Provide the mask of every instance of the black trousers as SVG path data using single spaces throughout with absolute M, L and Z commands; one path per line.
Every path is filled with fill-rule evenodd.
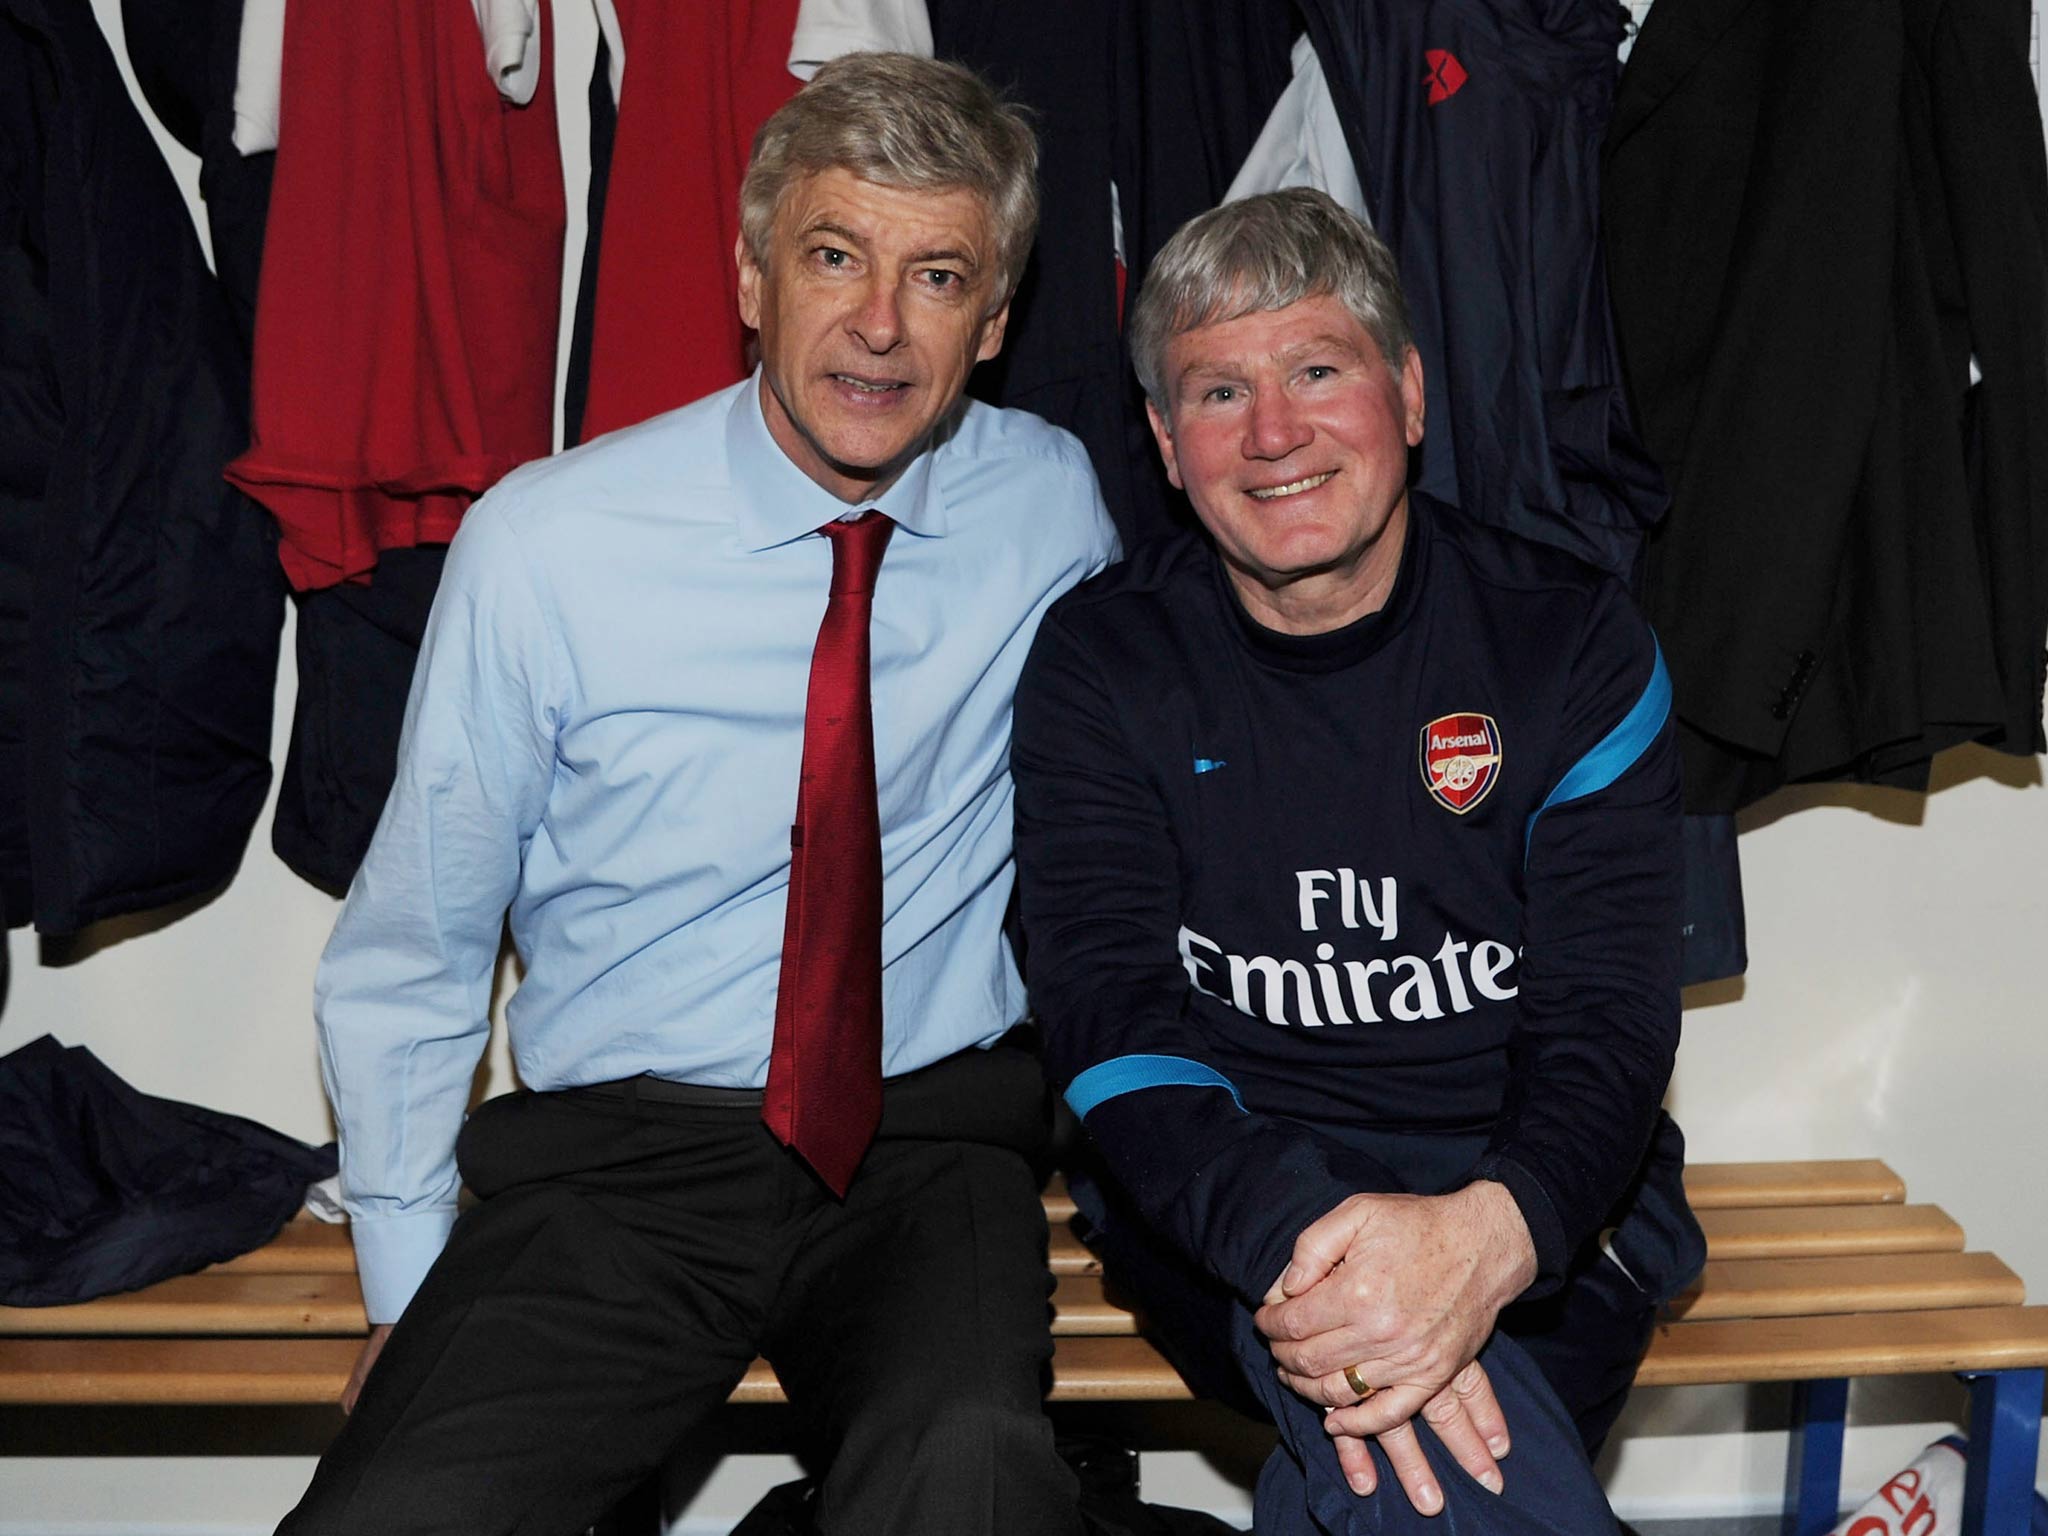
M 685 1104 L 599 1090 L 517 1094 L 486 1103 L 468 1121 L 458 1151 L 465 1182 L 479 1196 L 395 1329 L 356 1407 L 279 1536 L 579 1533 L 666 1457 L 723 1400 L 757 1353 L 765 1355 L 831 1456 L 818 1511 L 824 1536 L 1065 1536 L 1079 1530 L 1074 1479 L 1057 1457 L 1041 1402 L 1050 1359 L 1044 1217 L 1025 1144 L 1043 1121 L 1044 1085 L 1027 1051 L 971 1051 L 886 1086 L 883 1128 L 842 1203 L 764 1129 L 756 1103 Z

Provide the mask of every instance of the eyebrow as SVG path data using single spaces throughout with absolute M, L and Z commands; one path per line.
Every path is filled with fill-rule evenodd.
M 1335 333 L 1322 333 L 1267 355 L 1282 361 L 1293 361 L 1313 353 L 1332 348 L 1354 358 L 1368 355 L 1352 341 Z M 1229 364 L 1201 363 L 1191 365 L 1178 375 L 1175 387 L 1184 387 L 1189 383 L 1209 379 L 1235 379 L 1247 370 L 1241 364 L 1234 362 Z
M 867 243 L 866 237 L 853 230 L 835 222 L 821 219 L 812 223 L 801 232 L 801 238 L 809 238 L 814 235 L 825 234 L 834 235 L 853 245 L 865 247 Z
M 912 253 L 908 259 L 911 263 L 921 263 L 947 261 L 955 262 L 976 270 L 979 266 L 979 259 L 972 251 L 948 247 L 923 250 Z
M 970 250 L 953 247 L 935 247 L 913 252 L 906 260 L 912 264 L 948 261 L 961 264 L 973 272 L 979 272 L 981 265 L 980 259 Z M 801 233 L 801 238 L 808 239 L 817 235 L 831 235 L 864 250 L 868 245 L 868 239 L 856 231 L 829 219 L 820 219 L 807 226 Z

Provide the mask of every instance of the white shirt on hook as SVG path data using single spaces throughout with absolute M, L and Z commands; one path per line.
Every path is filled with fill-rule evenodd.
M 788 65 L 792 74 L 808 82 L 823 63 L 844 54 L 863 51 L 903 52 L 926 57 L 934 56 L 934 42 L 926 0 L 801 0 Z
M 1227 202 L 1299 185 L 1319 189 L 1370 225 L 1371 221 L 1362 187 L 1322 66 L 1308 37 L 1296 40 L 1291 55 L 1293 79 L 1281 95 L 1223 200 Z

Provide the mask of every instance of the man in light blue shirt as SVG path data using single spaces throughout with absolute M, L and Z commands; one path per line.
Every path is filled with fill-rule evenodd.
M 832 1459 L 817 1510 L 822 1531 L 1057 1533 L 1077 1529 L 1073 1490 L 1037 1404 L 1047 1339 L 1042 1217 L 1029 1161 L 1045 1098 L 1033 1058 L 999 1040 L 1023 1014 L 1023 990 L 1000 928 L 1011 888 L 1011 692 L 1040 615 L 1056 596 L 1115 557 L 1115 538 L 1079 444 L 1032 416 L 961 403 L 968 371 L 997 350 L 1036 218 L 1035 148 L 1024 120 L 965 69 L 894 54 L 831 64 L 761 131 L 742 195 L 740 311 L 761 337 L 762 368 L 741 385 L 514 474 L 475 508 L 452 548 L 413 686 L 395 790 L 318 971 L 320 1041 L 372 1335 L 348 1390 L 352 1417 L 284 1531 L 579 1531 L 644 1474 L 766 1353 Z M 835 564 L 821 527 L 872 508 L 892 521 L 868 627 L 881 866 L 882 1124 L 842 1199 L 763 1126 L 812 656 Z M 507 1013 L 523 1093 L 488 1102 L 464 1124 L 505 916 L 526 971 Z M 458 1183 L 483 1198 L 457 1218 Z

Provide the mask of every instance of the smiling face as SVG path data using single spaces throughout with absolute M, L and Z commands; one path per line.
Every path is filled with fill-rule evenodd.
M 779 201 L 763 265 L 741 241 L 739 299 L 742 319 L 759 333 L 765 387 L 762 402 L 770 433 L 786 454 L 817 483 L 851 504 L 880 495 L 925 445 L 935 427 L 959 401 L 973 365 L 998 351 L 1007 318 L 994 236 L 983 199 L 966 189 L 912 190 L 882 186 L 835 167 L 794 182 Z
M 1423 393 L 1419 355 L 1409 347 L 1399 376 L 1390 370 L 1373 337 L 1337 298 L 1319 294 L 1285 306 L 1193 328 L 1173 337 L 1165 350 L 1166 411 L 1148 408 L 1170 479 L 1185 491 L 1218 547 L 1236 590 L 1254 617 L 1273 628 L 1303 634 L 1336 628 L 1383 605 L 1397 575 L 1407 521 L 1406 479 L 1409 449 L 1422 441 Z

